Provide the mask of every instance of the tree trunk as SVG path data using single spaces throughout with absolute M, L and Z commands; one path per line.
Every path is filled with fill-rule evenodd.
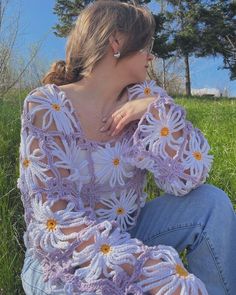
M 191 96 L 191 84 L 190 75 L 189 62 L 189 58 L 188 54 L 186 54 L 184 55 L 185 69 L 185 84 L 186 94 L 187 96 Z

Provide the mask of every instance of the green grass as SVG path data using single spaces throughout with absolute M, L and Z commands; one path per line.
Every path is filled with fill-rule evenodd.
M 22 238 L 24 223 L 22 214 L 23 210 L 20 197 L 20 193 L 16 187 L 16 180 L 18 176 L 18 155 L 20 136 L 20 121 L 21 105 L 24 94 L 11 93 L 5 100 L 0 99 L 0 183 L 0 266 L 0 294 L 9 295 L 24 294 L 21 287 L 20 275 L 19 276 L 23 261 L 23 243 Z
M 22 237 L 24 229 L 23 210 L 19 192 L 16 187 L 16 180 L 18 176 L 18 165 L 19 157 L 18 153 L 20 137 L 20 118 L 22 102 L 27 92 L 27 91 L 20 93 L 15 93 L 9 94 L 7 98 L 0 100 L 0 202 L 0 295 L 7 295 L 24 294 L 21 287 L 20 273 L 23 262 L 24 251 Z M 223 99 L 217 100 L 212 99 L 182 98 L 176 98 L 176 102 L 186 108 L 187 112 L 187 118 L 205 134 L 212 148 L 211 152 L 214 156 L 214 164 L 208 182 L 213 184 L 224 190 L 230 197 L 235 207 L 236 205 L 236 150 L 235 146 L 236 130 L 236 100 Z M 148 183 L 146 189 L 151 199 L 161 193 L 154 183 L 151 175 L 148 175 Z
M 176 98 L 176 103 L 184 106 L 187 112 L 187 119 L 189 120 L 204 133 L 211 147 L 211 152 L 214 156 L 213 166 L 208 179 L 208 182 L 217 186 L 224 190 L 229 196 L 236 209 L 236 149 L 235 145 L 236 141 L 236 99 L 208 99 L 200 98 L 190 99 Z

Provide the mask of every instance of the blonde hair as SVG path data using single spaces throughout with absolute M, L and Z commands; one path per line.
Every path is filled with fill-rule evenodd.
M 53 63 L 49 71 L 42 80 L 42 84 L 53 83 L 57 85 L 62 85 L 78 81 L 90 74 L 94 67 L 105 55 L 109 47 L 109 37 L 115 32 L 119 32 L 125 35 L 125 41 L 120 51 L 121 55 L 118 61 L 125 57 L 134 53 L 148 45 L 155 31 L 155 19 L 147 7 L 111 0 L 101 0 L 88 5 L 80 14 L 74 26 L 69 35 L 66 46 L 66 61 L 61 60 Z

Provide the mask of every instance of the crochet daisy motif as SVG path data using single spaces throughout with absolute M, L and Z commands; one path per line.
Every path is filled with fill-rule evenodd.
M 20 148 L 21 152 L 20 159 L 21 165 L 21 169 L 23 169 L 25 175 L 25 179 L 28 186 L 28 187 L 32 187 L 32 184 L 38 184 L 38 180 L 43 181 L 41 182 L 45 182 L 51 177 L 48 177 L 46 173 L 49 169 L 49 167 L 45 162 L 44 164 L 43 159 L 45 160 L 46 156 L 42 149 L 35 149 L 32 153 L 31 150 L 30 152 L 32 143 L 36 140 L 37 141 L 34 136 L 28 135 L 27 134 L 25 130 L 21 135 L 21 141 Z
M 57 129 L 64 132 L 66 134 L 70 134 L 77 126 L 76 121 L 73 115 L 73 108 L 69 100 L 67 100 L 63 92 L 59 92 L 53 91 L 54 84 L 49 84 L 44 87 L 40 87 L 36 89 L 47 97 L 41 96 L 37 96 L 33 94 L 34 91 L 30 93 L 30 94 L 27 98 L 27 102 L 37 103 L 38 105 L 34 107 L 31 111 L 32 117 L 36 113 L 40 111 L 44 110 L 45 112 L 42 119 L 42 128 L 45 130 L 51 126 L 53 122 L 55 122 Z
M 173 193 L 176 195 L 182 195 L 186 194 L 188 190 L 190 190 L 193 185 L 191 176 L 185 173 L 183 164 L 181 163 L 177 157 L 174 159 L 170 158 L 165 158 L 157 157 L 155 161 L 155 164 L 150 169 L 153 173 L 157 184 L 168 193 L 172 194 Z
M 159 94 L 161 88 L 157 86 L 155 81 L 151 80 L 149 81 L 144 81 L 143 83 L 137 84 L 129 88 L 128 87 L 129 93 L 129 100 L 133 99 L 134 97 L 138 97 L 153 96 Z
M 85 151 L 84 151 L 78 147 L 75 140 L 72 140 L 69 145 L 66 140 L 62 140 L 62 142 L 63 146 L 61 147 L 54 141 L 51 142 L 52 155 L 56 157 L 57 160 L 55 160 L 54 165 L 58 168 L 66 169 L 70 170 L 70 174 L 68 177 L 69 180 L 75 182 L 77 187 L 78 191 L 80 191 L 84 183 L 88 183 L 90 180 L 88 169 L 88 161 L 84 159 Z
M 164 104 L 160 107 L 159 112 L 160 119 L 155 118 L 152 113 L 148 112 L 146 113 L 145 117 L 147 124 L 141 123 L 140 126 L 140 130 L 143 144 L 148 147 L 150 151 L 151 151 L 155 154 L 159 154 L 163 157 L 168 156 L 166 149 L 166 145 L 167 145 L 176 151 L 180 145 L 183 141 L 183 137 L 175 138 L 173 133 L 177 132 L 183 129 L 185 125 L 182 109 L 174 104 L 171 104 L 169 110 L 167 111 Z
M 124 186 L 125 184 L 124 178 L 130 178 L 133 176 L 132 167 L 125 162 L 123 155 L 124 151 L 125 151 L 127 142 L 124 140 L 122 143 L 116 142 L 115 146 L 111 146 L 108 142 L 105 147 L 98 147 L 97 151 L 92 154 L 92 156 L 94 163 L 95 174 L 100 184 L 104 184 L 105 182 L 109 182 L 110 186 L 113 187 L 117 184 Z
M 137 194 L 134 189 L 130 189 L 132 190 L 124 190 L 120 193 L 120 197 L 118 198 L 115 192 L 111 194 L 110 198 L 102 198 L 100 199 L 100 203 L 105 206 L 107 206 L 105 208 L 101 208 L 96 210 L 96 213 L 100 221 L 105 219 L 110 220 L 114 220 L 118 222 L 118 224 L 123 231 L 127 230 L 127 228 L 135 224 L 135 219 L 132 215 L 137 208 L 138 208 L 137 201 Z
M 138 286 L 140 286 L 144 292 L 156 287 L 160 287 L 157 294 L 173 294 L 180 287 L 181 293 L 179 294 L 199 294 L 199 289 L 202 295 L 208 295 L 207 291 L 203 283 L 196 277 L 188 272 L 184 267 L 182 261 L 181 261 L 177 252 L 175 249 L 169 246 L 159 245 L 151 254 L 150 258 L 156 260 L 160 260 L 163 262 L 150 266 L 145 266 L 143 269 L 143 275 L 147 277 L 140 282 L 138 282 Z
M 122 264 L 127 263 L 131 265 L 135 265 L 136 261 L 134 254 L 141 252 L 140 245 L 142 244 L 135 239 L 130 239 L 129 234 L 125 232 L 121 233 L 119 227 L 113 230 L 112 225 L 107 220 L 99 224 L 99 229 L 95 230 L 93 229 L 85 234 L 84 240 L 90 239 L 89 238 L 94 235 L 94 242 L 81 251 L 73 253 L 73 261 L 72 265 L 75 266 L 80 265 L 84 263 L 89 262 L 89 266 L 85 267 L 81 267 L 75 271 L 75 275 L 82 279 L 84 279 L 88 282 L 98 279 L 102 274 L 108 278 L 112 276 L 116 272 L 123 270 L 121 266 Z
M 67 229 L 75 227 L 83 224 L 83 219 L 80 217 L 84 217 L 84 211 L 73 211 L 75 206 L 73 202 L 68 203 L 65 209 L 54 212 L 50 209 L 53 205 L 53 201 L 48 201 L 43 203 L 41 195 L 38 195 L 33 199 L 32 206 L 34 218 L 34 222 L 29 224 L 29 232 L 33 242 L 36 247 L 40 246 L 42 250 L 47 252 L 51 252 L 55 250 L 55 248 L 60 249 L 66 249 L 70 243 L 68 240 L 76 238 L 79 234 L 75 232 L 68 234 L 64 234 L 62 230 L 65 228 Z
M 210 167 L 212 163 L 213 157 L 212 155 L 208 155 L 208 153 L 210 149 L 210 147 L 208 143 L 204 138 L 200 132 L 201 131 L 193 130 L 190 134 L 189 142 L 185 144 L 185 146 L 182 157 L 183 164 L 186 170 L 189 169 L 191 173 L 191 175 L 198 176 L 199 176 L 203 174 L 204 170 L 209 170 Z

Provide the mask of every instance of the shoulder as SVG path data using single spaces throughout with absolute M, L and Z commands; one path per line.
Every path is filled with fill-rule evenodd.
M 54 84 L 47 84 L 40 87 L 38 87 L 29 92 L 24 101 L 24 105 L 23 112 L 30 120 L 32 124 L 36 127 L 45 130 L 43 131 L 52 130 L 56 130 L 67 134 L 74 132 L 74 128 L 76 128 L 76 124 L 75 119 L 73 115 L 73 109 L 69 101 L 67 100 L 63 91 L 60 91 L 59 87 Z
M 55 96 L 55 91 L 53 91 L 54 87 L 54 85 L 52 84 L 48 84 L 35 88 L 28 93 L 24 101 L 24 110 L 26 111 L 30 111 L 35 107 L 38 105 L 42 104 L 43 105 L 48 104 L 53 100 L 53 96 Z
M 144 81 L 133 85 L 129 87 L 128 86 L 129 100 L 130 100 L 138 98 L 143 98 L 153 96 L 167 96 L 167 92 L 162 88 L 159 86 L 155 80 L 144 80 Z

